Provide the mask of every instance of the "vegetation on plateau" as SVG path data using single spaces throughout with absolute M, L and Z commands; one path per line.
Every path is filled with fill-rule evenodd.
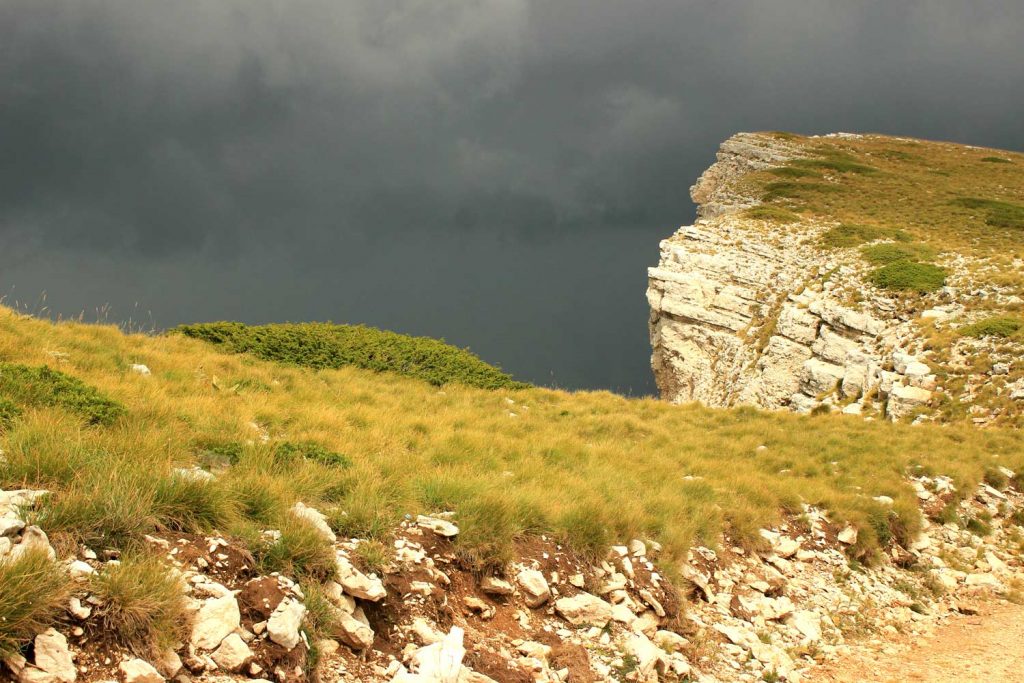
M 424 380 L 437 386 L 453 382 L 486 389 L 518 389 L 527 386 L 494 367 L 485 363 L 469 351 L 452 346 L 436 339 L 404 335 L 360 325 L 336 325 L 328 323 L 281 324 L 250 326 L 235 322 L 215 322 L 179 326 L 175 331 L 184 335 L 220 345 L 226 350 L 235 353 L 250 353 L 261 359 L 316 369 L 334 369 L 350 366 L 381 372 L 391 372 Z

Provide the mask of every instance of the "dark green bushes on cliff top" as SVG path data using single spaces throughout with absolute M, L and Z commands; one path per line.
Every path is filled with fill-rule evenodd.
M 420 379 L 437 386 L 452 382 L 488 389 L 519 389 L 527 386 L 497 368 L 487 364 L 470 352 L 427 337 L 414 337 L 363 326 L 337 325 L 326 323 L 279 324 L 251 326 L 235 322 L 214 322 L 179 326 L 173 331 L 195 338 L 218 344 L 235 353 L 250 353 L 262 359 L 317 369 L 337 368 L 351 366 L 382 372 L 391 372 Z
M 0 426 L 13 420 L 20 412 L 18 405 L 41 406 L 62 408 L 84 417 L 89 423 L 109 425 L 126 412 L 124 406 L 102 394 L 96 389 L 69 375 L 45 366 L 31 366 L 9 363 L 0 363 Z

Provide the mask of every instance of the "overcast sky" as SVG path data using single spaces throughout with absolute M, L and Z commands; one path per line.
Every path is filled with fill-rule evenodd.
M 652 392 L 647 332 L 646 267 L 656 262 L 658 241 L 694 218 L 687 188 L 712 160 L 719 141 L 740 130 L 870 131 L 958 141 L 1021 150 L 1024 143 L 1024 3 L 1019 0 L 663 0 L 119 0 L 0 0 L 0 294 L 33 305 L 44 290 L 51 310 L 64 316 L 110 304 L 113 319 L 132 317 L 162 327 L 199 320 L 362 322 L 403 332 L 443 337 L 528 380 L 570 388 L 597 387 L 638 394 Z

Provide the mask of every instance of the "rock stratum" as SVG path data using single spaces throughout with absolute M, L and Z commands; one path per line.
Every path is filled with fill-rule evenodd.
M 955 169 L 964 154 L 985 159 L 985 149 L 845 133 L 819 138 L 741 133 L 722 143 L 717 160 L 691 188 L 699 218 L 661 243 L 659 264 L 649 270 L 650 333 L 653 371 L 662 397 L 675 403 L 697 401 L 716 407 L 743 405 L 808 412 L 818 410 L 902 418 L 940 419 L 968 413 L 979 423 L 1016 420 L 1024 400 L 1019 341 L 1010 334 L 966 336 L 956 332 L 979 320 L 1008 320 L 1015 332 L 1021 303 L 1021 258 L 978 246 L 967 224 L 957 237 L 968 240 L 966 248 L 929 228 L 933 213 L 946 211 L 958 221 L 969 221 L 959 210 L 968 201 L 951 190 L 949 199 L 934 198 L 919 226 L 870 209 L 870 192 L 877 192 L 882 207 L 893 199 L 912 202 L 933 192 L 909 180 L 899 169 L 913 153 L 900 150 L 923 147 Z M 945 278 L 932 292 L 874 286 L 870 255 L 878 263 L 908 255 L 929 255 Z M 1024 232 L 1016 222 L 1008 222 L 1005 239 L 1018 247 Z M 1007 267 L 1010 278 L 985 277 Z M 979 230 L 999 231 L 989 219 Z M 941 166 L 929 156 L 921 164 Z M 1017 204 L 987 200 L 1019 209 Z

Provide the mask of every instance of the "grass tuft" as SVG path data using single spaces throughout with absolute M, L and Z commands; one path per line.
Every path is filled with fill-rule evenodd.
M 96 613 L 105 630 L 115 635 L 120 642 L 142 656 L 153 655 L 177 644 L 185 633 L 189 622 L 184 587 L 178 574 L 158 556 L 140 553 L 124 555 L 119 564 L 107 567 L 92 579 L 91 590 L 102 602 Z
M 336 571 L 335 555 L 332 547 L 311 524 L 286 513 L 280 520 L 277 526 L 281 535 L 277 541 L 265 543 L 261 548 L 257 548 L 254 555 L 262 570 L 266 573 L 277 571 L 291 577 L 324 581 L 333 577 Z
M 26 553 L 15 562 L 0 562 L 0 659 L 16 654 L 22 646 L 50 625 L 62 612 L 69 593 L 68 578 L 59 566 L 49 559 L 45 551 L 40 550 Z

